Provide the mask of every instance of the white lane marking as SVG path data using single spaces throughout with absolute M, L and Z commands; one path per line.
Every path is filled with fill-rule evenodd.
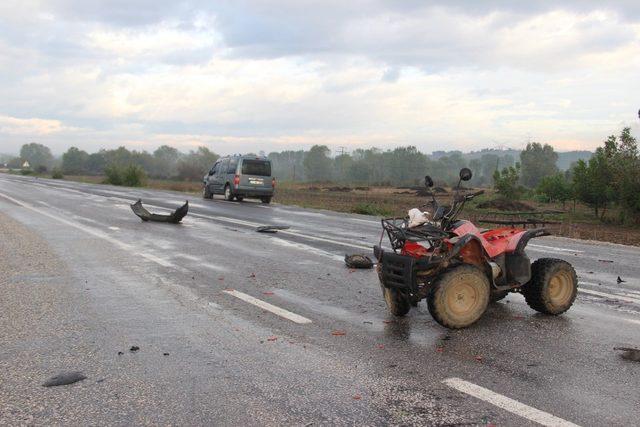
M 583 253 L 584 251 L 568 249 L 542 245 L 536 244 L 528 244 L 527 247 L 530 247 L 544 249 L 555 251 L 563 252 L 576 253 Z
M 246 302 L 284 318 L 299 324 L 309 324 L 313 322 L 309 319 L 304 317 L 268 303 L 241 292 L 234 290 L 224 290 L 223 292 L 229 295 L 233 296 Z
M 0 196 L 36 213 L 46 216 L 52 219 L 75 228 L 111 243 L 125 250 L 135 254 L 164 267 L 169 267 L 181 271 L 185 270 L 166 260 L 151 254 L 139 251 L 138 249 L 128 244 L 114 238 L 100 231 L 65 219 L 39 209 L 26 203 L 13 198 L 0 192 Z
M 627 322 L 635 324 L 640 325 L 640 320 L 628 319 L 621 319 Z
M 579 292 L 597 296 L 623 301 L 631 303 L 640 304 L 640 299 L 633 298 L 615 294 L 611 294 L 592 290 L 589 289 L 579 288 Z
M 115 231 L 119 231 L 120 229 L 119 227 L 111 226 L 107 227 L 111 230 Z
M 565 427 L 578 427 L 578 425 L 565 420 L 512 399 L 494 392 L 488 389 L 458 378 L 450 378 L 443 381 L 443 383 L 457 390 L 494 405 L 514 414 L 544 426 Z

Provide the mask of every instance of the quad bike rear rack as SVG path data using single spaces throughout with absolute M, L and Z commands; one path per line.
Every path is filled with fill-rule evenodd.
M 518 212 L 488 212 L 477 219 L 479 223 L 502 225 L 514 227 L 521 226 L 519 227 L 526 228 L 531 227 L 536 228 L 552 224 L 559 224 L 562 222 L 547 219 L 547 215 L 556 215 L 564 213 L 560 211 L 546 211 L 524 212 L 520 211 Z

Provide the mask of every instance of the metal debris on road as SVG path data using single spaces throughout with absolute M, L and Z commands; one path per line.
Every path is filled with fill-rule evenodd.
M 620 278 L 622 277 L 618 276 L 617 279 L 617 283 L 620 284 L 618 283 L 623 283 L 627 281 L 624 280 Z
M 346 266 L 350 268 L 369 269 L 373 268 L 373 263 L 371 259 L 367 256 L 363 254 L 353 254 L 351 255 L 345 255 L 345 262 Z
M 129 350 L 131 352 L 135 352 L 139 350 L 140 348 L 137 346 L 131 346 Z
M 185 204 L 178 208 L 171 214 L 160 214 L 150 213 L 147 209 L 143 207 L 141 199 L 137 199 L 139 200 L 135 203 L 130 205 L 133 212 L 144 221 L 148 221 L 163 222 L 177 224 L 187 215 L 188 211 L 188 201 L 185 202 Z
M 73 383 L 81 381 L 87 378 L 80 372 L 75 371 L 69 372 L 62 373 L 53 377 L 46 381 L 43 385 L 45 387 L 51 387 L 56 386 L 73 384 Z
M 626 360 L 638 362 L 640 362 L 640 349 L 624 347 L 614 347 L 614 350 L 620 351 L 624 352 L 619 356 L 622 358 Z
M 289 226 L 268 225 L 266 226 L 260 226 L 256 228 L 257 233 L 258 232 L 267 233 L 277 233 L 277 231 L 282 230 L 286 230 L 290 228 Z

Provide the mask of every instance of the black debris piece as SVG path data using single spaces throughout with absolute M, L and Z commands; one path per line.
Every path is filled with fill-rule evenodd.
M 134 345 L 135 346 L 131 346 L 129 350 L 131 352 L 135 352 L 139 350 L 140 349 L 139 347 Z
M 288 226 L 268 225 L 266 226 L 260 226 L 256 228 L 257 233 L 258 232 L 267 233 L 277 233 L 277 231 L 281 230 L 285 230 L 291 228 Z
M 68 372 L 62 373 L 53 377 L 46 381 L 43 385 L 45 387 L 51 387 L 55 386 L 68 385 L 88 378 L 80 372 L 74 371 L 72 372 Z
M 363 254 L 354 254 L 350 255 L 345 255 L 345 263 L 347 267 L 351 268 L 366 269 L 370 269 L 373 267 L 373 263 L 371 259 L 367 256 Z
M 169 356 L 169 354 L 170 353 L 167 352 L 163 353 L 163 356 Z
M 614 347 L 614 350 L 621 351 L 622 351 L 621 358 L 631 361 L 640 362 L 640 349 L 624 347 Z
M 617 279 L 617 283 L 620 284 L 618 283 L 623 283 L 626 281 L 620 278 L 622 277 L 618 276 Z
M 117 355 L 118 354 L 120 356 L 124 354 L 122 351 L 118 351 Z
M 136 203 L 130 205 L 133 212 L 144 221 L 150 221 L 170 223 L 177 224 L 187 215 L 188 211 L 188 201 L 185 202 L 185 204 L 178 208 L 171 214 L 158 214 L 150 213 L 147 209 L 143 207 L 141 199 L 139 199 Z

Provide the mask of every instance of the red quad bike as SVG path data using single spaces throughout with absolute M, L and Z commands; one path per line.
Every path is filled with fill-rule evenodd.
M 377 269 L 385 301 L 390 312 L 397 316 L 403 316 L 422 299 L 427 299 L 429 312 L 437 322 L 448 328 L 464 328 L 476 322 L 484 313 L 489 303 L 502 299 L 510 292 L 521 292 L 531 308 L 544 314 L 558 315 L 569 309 L 577 296 L 577 277 L 572 265 L 560 259 L 540 258 L 532 264 L 524 249 L 531 238 L 550 235 L 544 228 L 529 229 L 512 227 L 499 228 L 486 231 L 479 229 L 469 221 L 456 219 L 467 202 L 484 191 L 460 195 L 460 182 L 471 179 L 472 171 L 464 167 L 460 172 L 460 177 L 451 206 L 440 206 L 431 192 L 431 202 L 422 206 L 428 211 L 421 224 L 410 228 L 409 218 L 390 218 L 382 220 L 383 231 L 378 245 L 373 248 L 378 262 Z M 381 248 L 385 230 L 391 243 L 391 251 Z M 428 188 L 433 186 L 433 180 L 427 175 L 424 182 Z

